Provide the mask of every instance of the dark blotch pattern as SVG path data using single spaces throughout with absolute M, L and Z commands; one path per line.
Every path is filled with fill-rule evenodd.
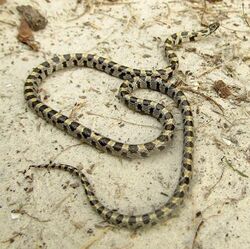
M 172 34 L 171 36 L 175 41 L 177 38 L 177 34 L 175 33 L 176 34 Z
M 156 210 L 155 211 L 155 215 L 156 213 L 157 218 L 161 218 L 164 214 L 164 212 L 160 209 Z
M 105 206 L 102 206 L 98 208 L 97 211 L 100 215 L 101 214 L 105 208 L 103 207 Z
M 167 124 L 166 126 L 165 124 L 165 129 L 168 130 L 174 130 L 175 126 L 172 124 Z
M 98 60 L 99 64 L 102 64 L 104 62 L 105 58 L 101 57 L 99 57 Z
M 34 109 L 38 104 L 42 103 L 41 102 L 37 100 L 33 102 L 31 103 L 33 104 L 31 104 Z
M 184 135 L 187 136 L 193 137 L 194 135 L 192 131 L 186 131 Z
M 91 146 L 92 144 L 95 148 L 96 146 L 96 142 L 92 140 L 91 142 Z
M 143 216 L 142 214 L 142 219 L 144 224 L 149 224 L 150 222 L 150 218 L 148 214 L 144 214 Z
M 192 116 L 192 112 L 190 111 L 185 111 L 182 113 L 186 116 Z
M 185 153 L 184 155 L 184 159 L 185 158 L 192 160 L 192 154 L 190 153 Z
M 49 68 L 50 66 L 50 64 L 49 63 L 45 61 L 46 62 L 41 63 L 42 66 Z
M 78 61 L 82 59 L 82 54 L 78 53 L 77 52 L 76 57 Z
M 62 115 L 57 119 L 57 123 L 61 124 L 65 122 L 68 118 L 66 116 Z
M 63 56 L 66 61 L 68 61 L 70 60 L 70 55 L 69 54 L 66 54 L 64 55 Z
M 45 105 L 43 105 L 39 107 L 39 111 L 42 112 L 49 107 Z
M 143 101 L 143 105 L 148 106 L 150 105 L 151 101 L 149 100 L 144 99 Z
M 96 200 L 91 200 L 90 203 L 93 207 L 95 205 L 99 202 Z
M 160 135 L 157 139 L 158 140 L 161 142 L 163 142 L 168 141 L 168 137 L 164 135 Z
M 183 123 L 187 126 L 193 126 L 193 121 L 186 121 Z
M 155 148 L 155 144 L 151 142 L 147 142 L 149 143 L 145 143 L 145 146 L 148 151 L 150 151 L 154 149 Z
M 184 192 L 183 191 L 179 191 L 174 193 L 174 197 L 183 198 L 184 196 Z
M 48 118 L 52 118 L 57 112 L 54 110 L 52 110 L 47 113 Z
M 125 217 L 121 214 L 119 215 L 118 215 L 116 219 L 116 223 L 118 224 L 122 223 L 123 217 Z
M 73 121 L 69 126 L 71 131 L 75 131 L 80 124 L 76 122 Z
M 31 93 L 35 92 L 34 91 L 33 89 L 25 89 L 24 94 Z
M 186 100 L 185 99 L 182 103 L 183 106 L 187 106 L 190 105 L 188 101 Z
M 170 203 L 166 203 L 165 206 L 170 209 L 175 209 L 176 208 L 176 204 L 172 202 L 168 202 Z
M 191 171 L 192 171 L 192 165 L 185 163 L 183 163 L 183 166 L 186 170 Z
M 188 32 L 184 31 L 185 32 L 181 32 L 181 35 L 185 37 L 188 35 Z
M 92 54 L 88 54 L 87 57 L 88 62 L 89 61 L 93 61 L 94 57 Z
M 33 82 L 25 82 L 25 86 L 33 86 Z M 28 78 L 27 77 L 27 79 L 28 79 Z
M 129 145 L 129 151 L 132 153 L 137 153 L 138 151 L 138 146 L 136 145 Z
M 181 179 L 180 184 L 180 185 L 187 184 L 188 185 L 190 181 L 191 180 L 187 177 L 185 177 Z
M 33 75 L 30 75 L 26 78 L 29 80 L 33 80 L 37 78 L 37 77 Z
M 188 147 L 194 147 L 193 142 L 189 141 L 185 143 L 185 146 Z
M 86 139 L 90 137 L 91 135 L 91 130 L 88 128 L 84 128 L 84 129 L 82 133 L 83 137 Z
M 107 219 L 110 219 L 113 214 L 113 211 L 110 210 L 105 216 Z
M 130 100 L 131 103 L 136 103 L 137 102 L 137 98 L 135 97 L 131 97 Z
M 116 142 L 113 147 L 115 151 L 120 151 L 122 148 L 123 144 L 118 142 Z
M 41 74 L 42 72 L 42 70 L 38 68 L 34 68 L 33 71 L 34 72 Z
M 100 139 L 98 140 L 100 141 L 98 141 L 101 146 L 106 146 L 110 140 L 110 139 L 104 137 Z
M 59 57 L 56 56 L 52 58 L 52 61 L 56 63 L 59 63 L 60 61 Z

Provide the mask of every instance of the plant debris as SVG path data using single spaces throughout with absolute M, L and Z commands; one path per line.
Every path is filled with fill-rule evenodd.
M 233 166 L 232 163 L 229 162 L 225 156 L 224 158 L 223 156 L 222 161 L 234 171 L 238 173 L 239 175 L 243 177 L 248 178 L 249 176 L 240 171 Z
M 248 27 L 250 27 L 250 19 L 246 13 L 245 12 L 245 7 L 243 2 L 242 4 L 242 13 L 243 19 Z
M 80 186 L 79 182 L 77 182 L 69 184 L 69 186 L 73 188 L 74 189 Z
M 7 2 L 5 1 L 7 0 L 0 0 L 0 5 L 1 5 Z
M 223 166 L 222 171 L 222 172 L 219 178 L 216 182 L 208 191 L 204 196 L 206 200 L 207 199 L 215 188 L 219 183 L 221 180 L 224 174 L 224 169 L 225 169 Z
M 12 237 L 9 238 L 3 241 L 0 242 L 3 243 L 10 243 L 10 244 L 14 242 L 15 241 L 15 237 L 16 238 L 19 236 L 23 236 L 23 233 L 19 232 L 14 232 Z
M 222 0 L 207 0 L 207 2 L 211 3 L 222 2 Z
M 195 248 L 196 242 L 196 240 L 198 236 L 199 232 L 201 228 L 204 224 L 204 220 L 201 220 L 196 229 L 194 238 L 192 244 L 192 249 Z
M 16 8 L 28 24 L 31 29 L 35 31 L 37 31 L 45 28 L 48 22 L 46 18 L 41 15 L 36 9 L 29 5 L 20 5 L 22 6 L 17 6 L 17 8 Z
M 39 45 L 34 39 L 34 35 L 33 37 L 32 31 L 29 26 L 25 19 L 22 19 L 20 25 L 18 29 L 18 34 L 17 36 L 18 40 L 25 44 L 27 44 L 32 50 L 37 51 L 39 50 Z
M 223 114 L 224 112 L 224 108 L 222 106 L 209 96 L 208 96 L 203 93 L 196 90 L 192 89 L 188 87 L 181 87 L 181 90 L 183 90 L 191 92 L 197 94 L 201 96 L 210 102 L 216 105 L 222 112 Z
M 229 97 L 231 95 L 232 95 L 230 88 L 221 80 L 217 80 L 219 81 L 215 81 L 213 85 L 214 90 L 215 90 L 220 97 L 225 99 Z
M 42 220 L 37 217 L 30 215 L 26 210 L 25 211 L 21 205 L 20 207 L 16 209 L 11 211 L 11 213 L 17 214 L 26 215 L 31 218 L 39 222 L 47 222 L 51 221 L 49 219 L 47 220 Z

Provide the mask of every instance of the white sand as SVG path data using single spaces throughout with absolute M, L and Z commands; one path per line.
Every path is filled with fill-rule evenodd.
M 245 19 L 243 18 L 242 1 L 225 0 L 220 3 L 207 3 L 206 9 L 202 1 L 128 1 L 101 1 L 97 4 L 93 4 L 86 14 L 72 21 L 84 11 L 84 3 L 79 4 L 75 12 L 76 0 L 40 1 L 31 2 L 47 17 L 49 23 L 45 29 L 34 34 L 41 47 L 39 52 L 32 51 L 16 39 L 17 30 L 15 26 L 0 22 L 0 95 L 1 99 L 0 126 L 0 153 L 1 157 L 0 180 L 0 248 L 44 248 L 111 249 L 170 248 L 187 249 L 238 248 L 245 249 L 250 248 L 249 178 L 250 174 L 250 106 L 249 102 L 250 80 L 250 25 L 250 10 L 249 1 L 245 0 Z M 154 227 L 135 232 L 105 226 L 101 217 L 91 209 L 78 179 L 65 172 L 32 169 L 23 175 L 30 165 L 54 161 L 82 167 L 95 187 L 98 197 L 110 207 L 117 208 L 126 213 L 142 213 L 153 209 L 168 198 L 160 193 L 171 194 L 178 178 L 182 149 L 182 137 L 180 113 L 173 105 L 172 100 L 163 95 L 151 91 L 138 91 L 136 95 L 166 103 L 173 112 L 178 124 L 174 140 L 167 149 L 146 159 L 126 160 L 103 154 L 51 126 L 28 109 L 23 96 L 24 81 L 33 67 L 56 53 L 85 52 L 97 53 L 127 66 L 141 68 L 160 68 L 166 65 L 162 45 L 167 35 L 179 31 L 201 28 L 201 21 L 205 24 L 218 20 L 223 25 L 215 34 L 199 42 L 185 45 L 177 51 L 180 61 L 180 68 L 187 87 L 201 94 L 185 91 L 192 105 L 194 114 L 196 133 L 194 173 L 190 192 L 186 198 L 183 206 L 176 211 L 176 217 Z M 48 95 L 47 103 L 68 115 L 72 112 L 81 123 L 103 134 L 123 142 L 136 143 L 148 141 L 158 135 L 161 127 L 154 119 L 130 111 L 115 98 L 121 80 L 91 69 L 81 68 L 57 72 L 42 85 L 42 95 Z M 16 9 L 17 4 L 27 4 L 31 1 L 9 1 L 0 7 L 1 13 L 0 20 L 10 23 L 20 23 Z M 233 95 L 223 100 L 213 88 L 213 83 L 221 79 L 230 88 Z M 224 108 L 224 113 L 211 101 L 215 101 Z M 210 101 L 199 94 L 211 97 Z M 231 164 L 235 171 L 225 161 Z

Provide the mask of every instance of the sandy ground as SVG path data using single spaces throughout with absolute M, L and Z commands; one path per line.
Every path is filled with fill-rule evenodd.
M 245 249 L 250 248 L 250 186 L 249 182 L 250 170 L 250 106 L 249 102 L 250 80 L 250 6 L 249 0 L 241 1 L 226 0 L 220 1 L 149 1 L 104 0 L 83 2 L 76 5 L 77 0 L 39 1 L 8 1 L 0 7 L 0 100 L 0 142 L 1 165 L 0 173 L 0 248 L 62 248 L 93 249 L 110 248 L 114 249 L 167 248 L 189 249 L 238 248 Z M 109 206 L 131 214 L 146 212 L 155 208 L 171 194 L 178 178 L 182 147 L 182 130 L 180 114 L 170 99 L 163 95 L 150 91 L 139 91 L 135 94 L 164 103 L 173 111 L 177 124 L 174 139 L 167 149 L 146 159 L 125 160 L 101 153 L 46 123 L 27 108 L 23 95 L 23 85 L 28 74 L 34 66 L 55 54 L 75 52 L 87 52 L 96 53 L 128 66 L 140 68 L 159 68 L 166 65 L 162 45 L 167 35 L 179 31 L 196 29 L 213 21 L 220 21 L 221 27 L 215 34 L 199 42 L 186 44 L 177 51 L 180 61 L 180 76 L 186 84 L 181 85 L 192 105 L 196 130 L 194 173 L 190 191 L 182 207 L 177 210 L 174 218 L 150 228 L 134 232 L 109 226 L 91 209 L 79 181 L 65 172 L 40 170 L 32 170 L 25 172 L 31 164 L 38 164 L 52 161 L 70 164 L 82 168 L 94 186 L 98 197 Z M 148 141 L 158 135 L 161 127 L 154 119 L 134 113 L 121 104 L 115 96 L 122 81 L 91 69 L 80 68 L 59 72 L 48 79 L 42 86 L 41 94 L 49 105 L 75 118 L 87 126 L 105 135 L 124 142 L 137 143 Z M 31 3 L 49 20 L 45 29 L 34 33 L 35 38 L 40 44 L 39 52 L 32 51 L 29 47 L 16 39 L 19 20 L 16 5 Z M 219 82 L 225 83 L 222 88 L 216 88 Z

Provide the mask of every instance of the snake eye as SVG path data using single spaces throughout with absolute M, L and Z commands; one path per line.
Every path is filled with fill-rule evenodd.
M 208 26 L 210 30 L 210 33 L 215 32 L 213 31 L 217 30 L 220 25 L 218 22 L 214 22 L 216 23 L 213 23 Z

